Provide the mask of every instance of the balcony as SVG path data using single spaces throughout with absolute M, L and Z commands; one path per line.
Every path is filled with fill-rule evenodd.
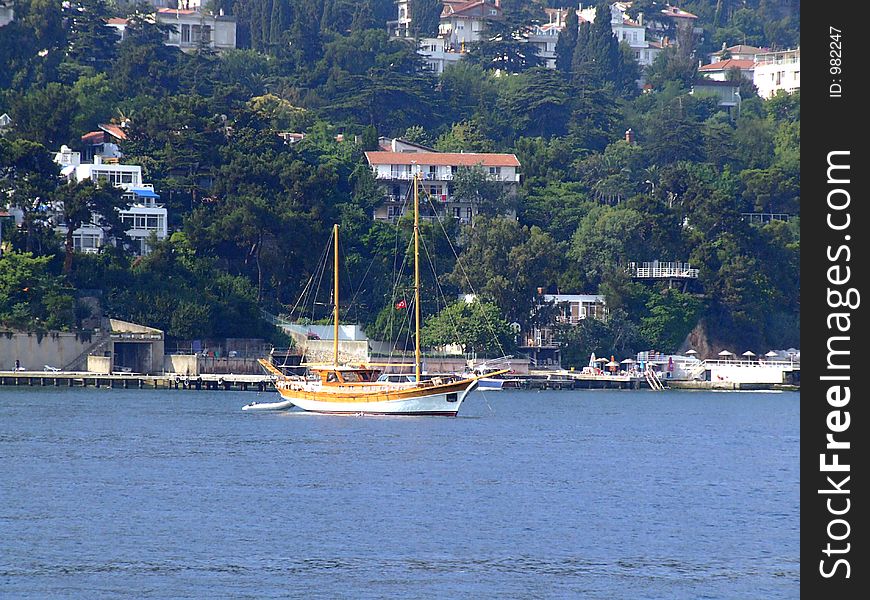
M 652 261 L 654 262 L 634 263 L 629 263 L 628 271 L 633 277 L 641 279 L 697 279 L 700 271 L 696 268 L 692 268 L 689 263 Z

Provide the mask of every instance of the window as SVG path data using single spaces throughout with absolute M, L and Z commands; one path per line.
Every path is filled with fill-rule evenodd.
M 184 23 L 181 27 L 181 43 L 190 43 L 190 25 Z
M 472 207 L 467 207 L 466 210 L 466 218 L 470 220 L 472 219 L 473 213 Z
M 121 183 L 133 183 L 133 173 L 131 172 L 123 172 L 119 175 L 121 175 Z
M 458 219 L 461 218 L 461 208 L 459 207 L 453 207 L 453 216 Z
M 156 230 L 159 226 L 159 219 L 157 215 L 153 216 L 146 216 L 146 228 Z
M 491 166 L 490 165 L 489 170 L 490 175 L 495 175 L 497 176 L 501 174 L 501 168 L 497 166 Z
M 193 25 L 192 28 L 192 42 L 196 43 L 200 41 L 201 37 L 201 29 L 200 25 Z
M 205 43 L 211 43 L 211 25 L 203 25 L 202 30 L 202 41 Z

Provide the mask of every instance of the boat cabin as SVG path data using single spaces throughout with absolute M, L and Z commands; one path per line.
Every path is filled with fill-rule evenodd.
M 373 369 L 346 367 L 325 367 L 321 368 L 311 368 L 310 371 L 319 378 L 324 385 L 336 384 L 363 383 L 375 381 L 380 373 L 380 370 Z

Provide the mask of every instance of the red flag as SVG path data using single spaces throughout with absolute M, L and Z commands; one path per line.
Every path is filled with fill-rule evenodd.
M 407 308 L 407 304 L 405 300 L 401 299 L 395 306 L 396 309 L 405 309 Z

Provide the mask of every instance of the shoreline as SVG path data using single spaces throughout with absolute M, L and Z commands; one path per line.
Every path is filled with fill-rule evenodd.
M 273 375 L 218 374 L 204 374 L 196 376 L 189 376 L 172 373 L 152 375 L 125 373 L 102 374 L 86 372 L 22 371 L 0 371 L 0 387 L 87 387 L 111 389 L 159 389 L 276 392 Z M 572 391 L 602 389 L 631 391 L 650 390 L 648 386 L 616 378 L 610 383 L 599 377 L 594 382 L 568 378 L 552 380 L 542 377 L 523 377 L 521 385 L 504 387 L 501 391 L 520 390 L 559 390 Z M 754 383 L 669 380 L 665 382 L 665 390 L 693 391 L 800 391 L 800 385 L 780 383 Z

